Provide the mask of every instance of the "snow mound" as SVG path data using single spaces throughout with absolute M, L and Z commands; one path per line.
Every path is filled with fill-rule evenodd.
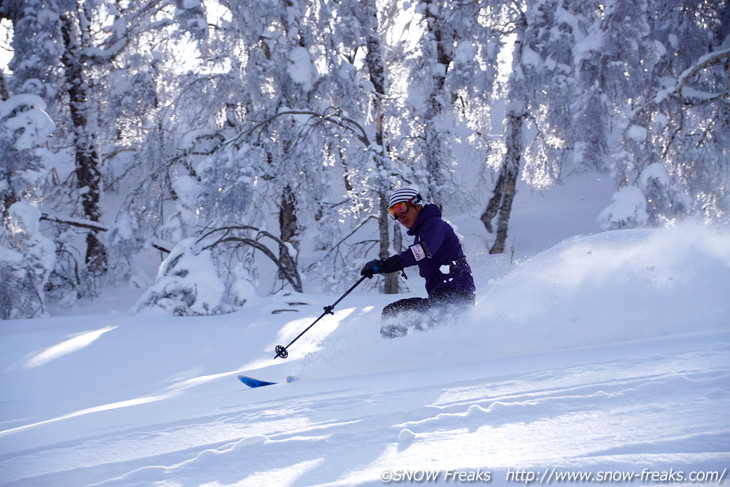
M 482 319 L 521 328 L 527 333 L 540 335 L 556 346 L 579 346 L 629 340 L 727 325 L 728 307 L 725 297 L 730 285 L 730 234 L 701 225 L 686 224 L 667 230 L 626 230 L 572 238 L 530 260 L 494 285 L 480 302 Z
M 339 326 L 305 361 L 304 370 L 297 372 L 316 376 L 353 374 L 427 367 L 640 340 L 655 337 L 717 329 L 728 325 L 727 291 L 730 287 L 730 233 L 726 230 L 695 224 L 684 224 L 674 228 L 654 230 L 622 230 L 571 238 L 519 265 L 503 278 L 490 280 L 490 289 L 481 289 L 473 312 L 459 322 L 409 336 L 404 340 L 382 340 L 378 334 L 380 308 L 360 303 Z

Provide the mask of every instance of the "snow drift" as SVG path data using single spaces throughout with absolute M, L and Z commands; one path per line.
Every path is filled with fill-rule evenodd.
M 490 278 L 488 289 L 478 289 L 479 298 L 473 313 L 460 323 L 409 336 L 405 342 L 383 342 L 378 335 L 379 307 L 367 307 L 369 298 L 362 298 L 358 306 L 349 309 L 341 325 L 347 332 L 335 333 L 312 354 L 311 361 L 323 363 L 323 370 L 315 372 L 315 365 L 308 365 L 316 375 L 364 373 L 469 361 L 599 345 L 725 327 L 730 324 L 727 295 L 730 288 L 730 235 L 726 230 L 695 224 L 685 224 L 664 230 L 621 230 L 571 238 L 519 265 L 505 276 Z

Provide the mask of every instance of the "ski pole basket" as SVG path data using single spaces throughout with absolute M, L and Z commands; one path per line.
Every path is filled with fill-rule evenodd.
M 363 276 L 331 305 L 324 307 L 324 311 L 316 320 L 305 329 L 286 346 L 278 345 L 275 348 L 276 355 L 275 355 L 274 359 L 279 358 L 286 359 L 288 356 L 288 348 L 294 343 L 310 329 L 321 319 L 328 314 L 334 314 L 334 308 L 362 282 L 368 276 Z

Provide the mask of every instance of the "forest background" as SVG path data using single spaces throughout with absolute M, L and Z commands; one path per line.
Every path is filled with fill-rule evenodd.
M 510 252 L 508 229 L 517 183 L 545 192 L 580 172 L 612 179 L 617 193 L 598 217 L 604 229 L 670 225 L 686 217 L 725 223 L 730 209 L 730 3 L 724 0 L 283 0 L 2 0 L 0 4 L 4 49 L 9 58 L 0 78 L 0 318 L 9 319 L 43 316 L 50 302 L 71 306 L 79 299 L 93 299 L 109 286 L 131 285 L 147 289 L 138 307 L 158 306 L 180 315 L 226 313 L 241 307 L 252 293 L 344 289 L 364 261 L 400 250 L 404 236 L 387 214 L 387 195 L 399 185 L 417 186 L 429 201 L 482 219 L 491 254 Z M 404 284 L 395 276 L 377 282 L 385 293 L 399 292 Z

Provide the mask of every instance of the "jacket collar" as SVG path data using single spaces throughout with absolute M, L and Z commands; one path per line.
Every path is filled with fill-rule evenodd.
M 431 203 L 424 205 L 417 219 L 412 228 L 407 231 L 407 235 L 413 236 L 417 235 L 424 223 L 428 220 L 432 218 L 440 218 L 442 215 L 440 208 L 437 206 Z

